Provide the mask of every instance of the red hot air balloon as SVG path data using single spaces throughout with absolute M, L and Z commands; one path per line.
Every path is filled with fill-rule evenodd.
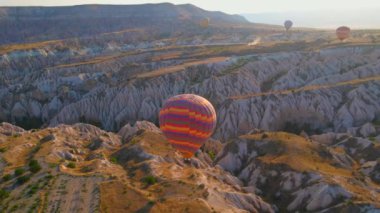
M 289 20 L 287 20 L 284 22 L 284 26 L 287 32 L 293 25 L 293 22 Z
M 212 134 L 216 125 L 216 113 L 214 108 L 210 102 L 204 98 L 193 94 L 182 94 L 169 98 L 164 104 L 159 114 L 159 119 L 160 127 L 170 144 L 180 152 L 185 159 L 191 158 L 194 154 L 207 140 Z
M 342 41 L 346 39 L 350 36 L 350 32 L 351 30 L 350 28 L 345 26 L 340 26 L 342 27 L 337 28 L 336 33 L 338 39 Z

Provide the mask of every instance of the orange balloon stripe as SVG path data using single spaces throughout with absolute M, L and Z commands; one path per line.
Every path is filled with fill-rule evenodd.
M 167 140 L 172 144 L 181 145 L 188 147 L 199 148 L 203 145 L 201 144 L 197 144 L 181 141 L 176 140 L 172 139 Z
M 180 119 L 172 119 L 168 118 L 165 120 L 161 121 L 161 128 L 164 127 L 162 130 L 171 129 L 171 130 L 180 131 L 185 133 L 194 132 L 194 131 L 204 133 L 208 133 L 212 131 L 213 127 L 212 123 L 208 123 L 193 119 L 189 118 L 190 121 L 184 121 Z
M 205 137 L 205 138 L 210 136 L 212 134 L 204 132 L 198 130 L 187 128 L 189 127 L 181 127 L 173 126 L 169 124 L 166 124 L 161 126 L 162 131 L 172 131 L 180 133 L 191 134 L 195 135 L 199 137 Z
M 187 131 L 195 131 L 204 133 L 208 133 L 213 128 L 212 124 L 209 124 L 204 122 L 196 121 L 191 121 L 194 123 L 187 123 L 179 121 L 174 120 L 170 120 L 166 122 L 161 124 L 161 127 L 164 127 L 169 126 L 169 128 L 178 128 L 178 130 Z
M 198 120 L 200 120 L 205 121 L 210 123 L 214 122 L 215 118 L 214 116 L 209 117 L 209 116 L 201 114 L 197 112 L 181 109 L 179 109 L 175 107 L 170 107 L 172 108 L 168 108 L 161 110 L 159 115 L 161 116 L 170 114 L 179 115 L 186 115 L 193 116 Z
M 194 154 L 195 153 L 187 151 L 181 150 L 178 151 L 182 154 L 182 156 L 185 158 L 191 158 Z

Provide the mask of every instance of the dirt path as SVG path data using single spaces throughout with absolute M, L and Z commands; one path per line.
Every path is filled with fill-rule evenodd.
M 372 81 L 380 81 L 380 75 L 376 76 L 368 77 L 365 78 L 357 79 L 329 84 L 319 85 L 315 85 L 307 86 L 299 88 L 284 90 L 271 91 L 260 93 L 255 93 L 237 96 L 232 96 L 228 98 L 235 100 L 247 99 L 255 97 L 265 96 L 272 95 L 286 95 L 294 93 L 309 91 L 317 90 L 334 88 L 336 87 L 354 85 L 360 84 Z
M 48 198 L 48 203 L 47 212 L 65 212 L 69 213 L 82 212 L 99 212 L 99 190 L 98 185 L 103 179 L 99 177 L 70 177 L 63 175 L 59 177 L 54 185 L 50 195 Z

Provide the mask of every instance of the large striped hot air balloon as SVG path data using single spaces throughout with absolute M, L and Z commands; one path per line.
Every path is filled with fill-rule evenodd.
M 346 39 L 350 36 L 351 29 L 349 27 L 345 26 L 340 26 L 342 27 L 337 28 L 336 33 L 338 39 L 342 41 Z
M 182 94 L 169 98 L 164 104 L 164 105 L 160 111 L 159 118 L 160 127 L 170 144 L 180 152 L 185 159 L 191 158 L 194 154 L 207 140 L 212 134 L 216 125 L 216 113 L 214 108 L 210 102 L 204 98 L 193 94 Z
M 293 25 L 293 22 L 289 20 L 287 20 L 284 22 L 284 26 L 287 32 Z

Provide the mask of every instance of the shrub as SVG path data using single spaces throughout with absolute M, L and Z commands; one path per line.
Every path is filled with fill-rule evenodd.
M 110 163 L 111 162 L 115 164 L 119 163 L 118 162 L 116 157 L 111 157 L 110 159 Z
M 4 153 L 7 149 L 5 147 L 1 147 L 3 148 L 0 148 L 0 153 Z
M 39 164 L 37 160 L 31 160 L 29 164 L 29 169 L 32 173 L 36 173 L 41 170 L 41 166 Z
M 67 166 L 69 168 L 76 168 L 76 164 L 73 162 L 69 162 Z
M 49 180 L 53 178 L 53 175 L 51 174 L 47 174 L 44 178 L 47 180 Z
M 373 142 L 376 142 L 376 138 L 374 137 L 369 137 L 368 139 Z
M 10 212 L 12 212 L 16 211 L 19 207 L 17 204 L 13 206 L 12 206 L 10 210 Z
M 35 145 L 31 151 L 31 153 L 34 153 L 32 154 L 36 153 L 41 149 L 41 145 L 39 144 L 36 145 L 36 147 Z
M 4 175 L 2 179 L 4 180 L 2 181 L 8 181 L 12 179 L 12 176 L 9 174 L 5 174 L 7 175 Z
M 26 171 L 22 168 L 17 168 L 14 172 L 14 174 L 16 177 L 21 175 Z
M 21 176 L 17 178 L 17 182 L 20 184 L 22 184 L 28 181 L 29 181 L 30 177 L 31 176 L 25 175 L 23 176 Z
M 147 185 L 152 185 L 156 183 L 157 183 L 157 181 L 156 177 L 149 175 L 151 176 L 147 176 L 142 179 L 142 183 L 143 182 Z
M 49 163 L 49 168 L 53 168 L 57 167 L 57 164 L 53 163 Z
M 46 136 L 41 139 L 40 140 L 41 143 L 49 142 L 50 141 L 55 140 L 55 136 L 52 134 L 50 134 Z
M 84 172 L 88 173 L 89 172 L 93 171 L 93 168 L 90 166 L 85 166 L 81 168 L 81 171 Z
M 34 184 L 30 189 L 28 193 L 29 195 L 33 195 L 34 194 L 38 191 L 39 187 L 38 184 Z
M 213 151 L 209 151 L 208 154 L 212 161 L 213 160 L 214 161 L 216 156 L 214 152 Z
M 7 198 L 8 196 L 9 198 L 9 192 L 3 189 L 0 189 L 0 201 L 1 201 Z

